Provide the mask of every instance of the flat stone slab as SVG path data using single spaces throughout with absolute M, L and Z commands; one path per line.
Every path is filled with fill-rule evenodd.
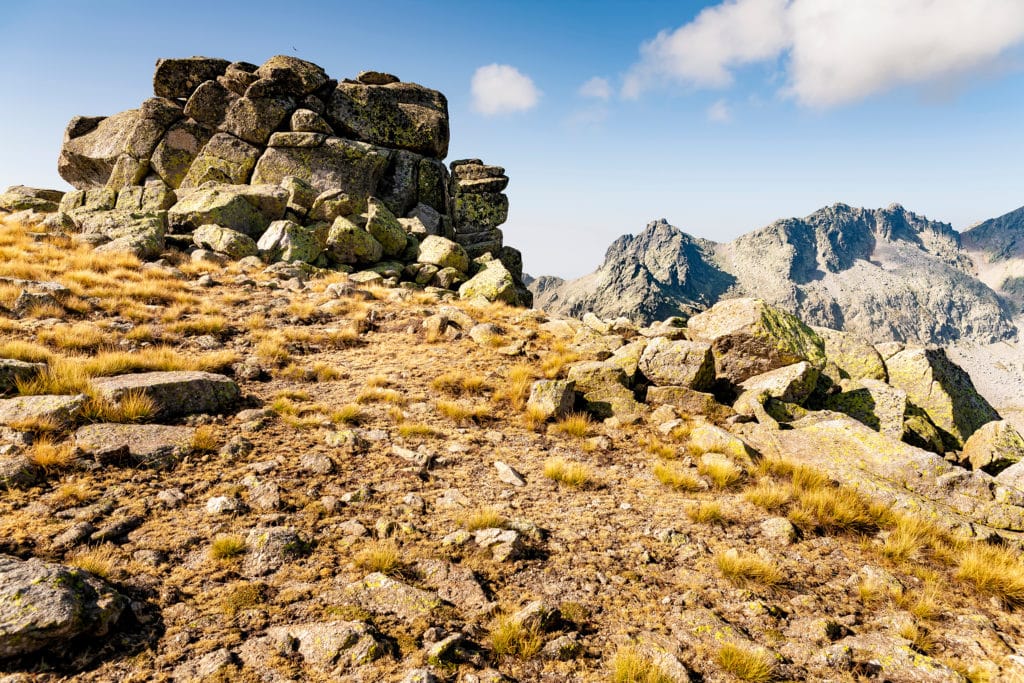
M 187 426 L 145 425 L 103 423 L 84 426 L 75 433 L 76 445 L 102 463 L 125 461 L 144 464 L 155 464 L 173 460 L 185 455 L 190 451 L 195 429 Z
M 347 585 L 345 591 L 359 606 L 374 614 L 392 614 L 407 622 L 412 622 L 418 618 L 430 615 L 441 603 L 441 599 L 436 593 L 416 588 L 378 572 L 367 575 L 364 579 Z
M 48 421 L 58 424 L 65 424 L 73 420 L 82 407 L 86 402 L 86 397 L 82 395 L 37 395 L 33 396 L 21 396 L 0 400 L 0 425 L 11 426 L 17 426 L 21 423 L 37 420 Z
M 0 555 L 0 659 L 34 652 L 52 645 L 60 647 L 69 639 L 86 634 L 102 637 L 127 605 L 128 600 L 96 577 L 77 568 L 45 562 L 36 558 L 25 560 L 6 555 Z
M 221 413 L 234 407 L 241 393 L 236 383 L 228 377 L 212 373 L 193 371 L 165 371 L 131 374 L 92 379 L 92 387 L 100 396 L 116 402 L 131 392 L 141 392 L 156 403 L 157 417 L 171 417 L 202 413 Z

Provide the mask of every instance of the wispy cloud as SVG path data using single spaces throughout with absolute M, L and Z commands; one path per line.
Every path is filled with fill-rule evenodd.
M 727 101 L 723 99 L 719 99 L 707 108 L 706 113 L 708 120 L 714 123 L 727 123 L 732 121 L 732 111 Z
M 592 77 L 581 85 L 578 91 L 579 95 L 583 97 L 598 99 L 606 101 L 612 97 L 613 91 L 611 85 L 607 79 L 602 77 Z
M 489 116 L 529 110 L 536 106 L 542 94 L 531 79 L 513 66 L 498 64 L 492 64 L 476 69 L 471 81 L 471 92 L 473 100 L 473 107 L 477 112 Z
M 1024 3 L 1020 0 L 729 0 L 703 10 L 694 20 L 672 31 L 663 32 L 641 46 L 641 58 L 626 74 L 622 95 L 636 98 L 646 91 L 673 83 L 698 88 L 726 88 L 733 84 L 735 69 L 748 65 L 785 59 L 786 83 L 781 92 L 806 106 L 827 107 L 849 103 L 901 86 L 937 83 L 993 67 L 1010 49 L 1024 42 Z

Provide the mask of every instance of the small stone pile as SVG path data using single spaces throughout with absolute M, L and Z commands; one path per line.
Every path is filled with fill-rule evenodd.
M 500 226 L 508 217 L 505 170 L 474 159 L 443 164 L 450 143 L 447 101 L 444 94 L 381 72 L 363 72 L 354 80 L 335 81 L 318 65 L 289 56 L 277 56 L 260 65 L 201 57 L 158 60 L 154 77 L 154 95 L 138 108 L 107 117 L 77 116 L 68 124 L 58 163 L 59 174 L 78 190 L 66 194 L 17 187 L 0 196 L 0 211 L 17 212 L 17 218 L 43 220 L 46 228 L 67 231 L 105 251 L 130 251 L 143 258 L 157 258 L 169 243 L 203 250 L 199 257 L 240 259 L 256 255 L 265 262 L 298 261 L 345 272 L 367 271 L 357 281 L 381 280 L 384 285 L 456 289 L 481 275 L 465 292 L 514 304 L 530 305 L 532 297 L 522 283 L 521 253 L 504 245 Z

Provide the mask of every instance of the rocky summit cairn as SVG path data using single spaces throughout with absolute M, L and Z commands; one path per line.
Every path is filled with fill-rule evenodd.
M 450 134 L 447 101 L 444 94 L 381 72 L 364 71 L 354 80 L 332 80 L 320 66 L 291 56 L 274 56 L 261 65 L 202 57 L 157 60 L 153 96 L 134 109 L 106 117 L 77 116 L 67 125 L 57 170 L 77 191 L 49 196 L 14 187 L 0 197 L 0 209 L 34 214 L 48 213 L 47 227 L 69 231 L 107 251 L 129 251 L 143 258 L 157 258 L 170 240 L 235 259 L 258 256 L 266 262 L 299 261 L 347 272 L 365 269 L 384 280 L 455 289 L 481 272 L 483 280 L 464 290 L 464 297 L 496 297 L 512 304 L 530 304 L 532 296 L 522 283 L 521 253 L 504 245 L 500 227 L 508 216 L 505 169 L 472 158 L 445 166 Z M 430 237 L 429 250 L 419 248 Z

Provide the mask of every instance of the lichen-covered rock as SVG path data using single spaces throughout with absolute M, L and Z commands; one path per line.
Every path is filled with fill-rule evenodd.
M 771 306 L 759 299 L 733 299 L 718 303 L 710 309 L 690 318 L 686 326 L 694 336 L 711 343 L 718 377 L 726 379 L 737 385 L 753 376 L 781 367 L 804 361 L 819 369 L 825 364 L 824 343 L 818 335 L 794 316 Z
M 96 126 L 83 134 L 71 137 L 72 132 L 70 125 L 58 161 L 58 171 L 62 178 L 78 189 L 106 186 L 115 165 L 131 138 L 141 117 L 138 110 L 129 110 L 100 120 Z
M 888 385 L 878 380 L 862 379 L 844 385 L 841 392 L 827 397 L 824 404 L 827 409 L 843 413 L 891 438 L 902 439 L 904 434 L 908 408 L 906 392 Z
M 739 385 L 744 392 L 753 392 L 760 396 L 766 396 L 790 403 L 802 404 L 813 392 L 819 376 L 818 370 L 805 361 L 772 370 L 746 379 Z
M 995 474 L 1024 459 L 1024 439 L 1010 423 L 1004 420 L 997 420 L 983 425 L 968 438 L 963 447 L 963 459 L 969 462 L 974 469 L 980 469 Z
M 368 201 L 368 212 L 366 230 L 382 245 L 384 256 L 400 256 L 405 250 L 408 237 L 395 217 L 382 201 L 371 197 Z
M 332 674 L 337 671 L 343 671 L 375 661 L 390 652 L 385 638 L 372 626 L 360 621 L 329 621 L 304 623 L 270 628 L 266 633 L 280 652 L 288 655 L 297 652 L 308 666 L 324 674 Z
M 289 560 L 300 555 L 306 546 L 296 531 L 288 527 L 260 527 L 249 530 L 245 537 L 246 552 L 242 562 L 241 570 L 244 575 L 250 577 L 264 576 L 278 570 Z
M 764 456 L 785 457 L 817 468 L 834 480 L 856 489 L 864 496 L 895 510 L 909 510 L 934 522 L 939 527 L 969 536 L 987 536 L 1002 530 L 1014 532 L 1024 531 L 1024 508 L 997 494 L 998 486 L 990 475 L 979 471 L 969 472 L 948 462 L 938 455 L 888 437 L 853 419 L 837 413 L 821 412 L 790 422 L 790 429 L 780 431 L 751 424 L 740 426 L 743 436 Z
M 469 268 L 469 256 L 460 245 L 443 237 L 435 235 L 427 235 L 420 241 L 417 262 L 431 264 L 442 268 L 451 267 L 465 273 Z
M 221 129 L 246 142 L 257 145 L 265 145 L 273 132 L 277 129 L 294 108 L 293 101 L 284 98 L 270 97 L 254 98 L 242 97 L 233 101 L 227 109 Z
M 350 584 L 345 588 L 346 595 L 359 606 L 374 614 L 391 614 L 408 623 L 428 616 L 442 604 L 437 593 L 416 588 L 378 572 L 367 575 L 364 579 Z
M 98 395 L 115 402 L 127 394 L 138 392 L 148 396 L 155 404 L 157 417 L 169 417 L 199 413 L 220 413 L 234 407 L 240 395 L 239 387 L 230 378 L 213 373 L 194 371 L 157 371 L 91 379 L 91 386 Z
M 335 219 L 328 232 L 326 243 L 327 254 L 333 261 L 343 264 L 365 264 L 377 262 L 383 257 L 383 247 L 372 235 L 346 218 L 340 216 Z
M 545 419 L 558 418 L 568 414 L 573 408 L 575 400 L 575 381 L 549 380 L 537 380 L 532 385 L 530 395 L 527 402 L 527 409 Z
M 661 336 L 649 342 L 644 349 L 639 361 L 639 371 L 655 385 L 683 386 L 700 391 L 711 387 L 715 379 L 715 369 L 710 344 L 706 342 L 697 342 L 684 340 L 672 341 Z
M 569 368 L 567 378 L 575 383 L 576 390 L 581 394 L 587 411 L 600 418 L 616 417 L 625 421 L 634 421 L 642 414 L 643 406 L 637 402 L 633 393 L 626 385 L 628 381 L 625 374 L 617 365 L 604 361 L 595 361 L 575 364 Z
M 123 462 L 146 465 L 158 465 L 173 461 L 191 452 L 195 429 L 191 427 L 148 424 L 128 424 L 98 423 L 81 427 L 75 433 L 75 445 L 100 463 L 114 463 Z
M 212 130 L 194 121 L 186 119 L 172 124 L 167 130 L 157 145 L 150 159 L 150 167 L 169 187 L 178 189 L 186 176 L 193 162 L 213 134 Z
M 238 231 L 216 225 L 201 225 L 193 233 L 193 241 L 197 247 L 214 251 L 225 254 L 231 258 L 237 260 L 257 254 L 258 250 L 256 242 L 250 237 Z
M 388 150 L 365 143 L 337 137 L 326 137 L 318 147 L 268 147 L 257 163 L 252 178 L 253 183 L 279 184 L 286 176 L 293 176 L 303 179 L 318 191 L 340 190 L 359 202 L 374 193 L 382 178 L 390 157 Z M 354 212 L 361 212 L 366 208 L 357 204 Z
M 489 301 L 503 301 L 511 305 L 516 305 L 520 301 L 515 282 L 511 274 L 500 261 L 495 260 L 489 262 L 475 275 L 459 287 L 459 295 L 461 299 L 470 299 L 481 297 Z
M 4 399 L 0 399 L 0 425 L 12 426 L 16 427 L 23 423 L 41 422 L 61 426 L 69 424 L 78 414 L 86 402 L 86 397 L 82 395 L 28 395 Z
M 23 560 L 7 555 L 0 555 L 0 659 L 36 652 L 47 647 L 61 647 L 70 639 L 83 635 L 102 637 L 119 617 L 128 604 L 128 600 L 101 580 L 78 568 L 45 562 L 36 558 Z
M 868 379 L 886 381 L 887 373 L 883 359 L 873 345 L 853 334 L 821 327 L 812 327 L 811 329 L 823 340 L 825 355 L 829 361 L 837 366 L 841 376 L 833 379 L 837 382 L 843 379 Z
M 926 412 L 931 420 L 941 431 L 947 450 L 959 450 L 970 436 L 984 424 L 1000 419 L 998 413 L 976 390 L 970 378 L 965 371 L 951 361 L 943 350 L 933 349 L 909 349 L 895 354 L 886 361 L 890 384 L 906 392 L 909 400 Z
M 652 386 L 647 389 L 646 400 L 648 404 L 656 405 L 660 404 L 673 406 L 679 409 L 684 413 L 690 415 L 701 415 L 712 416 L 723 411 L 725 407 L 718 403 L 713 394 L 696 391 L 688 387 L 676 386 Z
M 181 183 L 182 188 L 198 187 L 208 182 L 227 184 L 247 184 L 261 152 L 257 147 L 226 133 L 217 133 L 206 143 L 191 164 Z
M 288 262 L 297 261 L 312 263 L 323 252 L 327 237 L 326 224 L 321 225 L 326 229 L 318 230 L 313 227 L 304 227 L 289 220 L 273 221 L 256 244 L 262 259 L 267 262 L 283 261 Z
M 223 74 L 229 65 L 228 60 L 203 57 L 193 57 L 177 59 L 158 59 L 153 79 L 153 86 L 154 94 L 158 97 L 187 99 L 197 87 L 205 81 L 212 80 Z
M 214 224 L 237 231 L 257 239 L 273 221 L 283 217 L 287 202 L 287 192 L 280 187 L 263 185 L 242 186 L 230 185 L 218 185 L 195 190 L 177 203 L 169 210 L 167 216 L 170 226 L 178 231 L 189 232 L 203 225 Z
M 442 93 L 411 83 L 396 83 L 380 86 L 357 83 L 340 83 L 327 100 L 325 117 L 334 129 L 347 137 L 383 146 L 407 150 L 440 159 L 447 155 L 449 139 L 449 126 L 447 100 Z
M 326 121 L 317 113 L 308 109 L 298 109 L 291 114 L 290 123 L 290 130 L 297 132 L 323 133 L 330 136 L 334 136 L 334 131 Z
M 321 67 L 313 63 L 289 55 L 276 55 L 264 62 L 256 71 L 256 77 L 272 81 L 277 85 L 280 94 L 287 94 L 301 97 L 312 93 L 328 82 L 328 76 Z
M 228 109 L 238 96 L 216 80 L 209 80 L 204 82 L 192 93 L 184 107 L 184 114 L 191 119 L 211 128 L 215 129 L 221 125 Z

